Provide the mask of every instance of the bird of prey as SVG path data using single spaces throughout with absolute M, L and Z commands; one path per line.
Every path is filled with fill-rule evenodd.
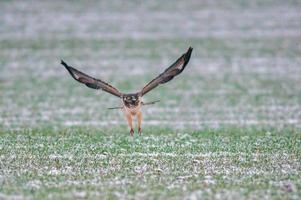
M 99 79 L 94 78 L 72 67 L 67 64 L 61 59 L 61 63 L 68 71 L 75 80 L 86 85 L 88 87 L 94 89 L 100 89 L 109 93 L 119 98 L 121 98 L 123 106 L 121 107 L 124 111 L 128 124 L 130 128 L 130 133 L 133 137 L 134 132 L 132 122 L 134 116 L 137 116 L 138 122 L 138 132 L 140 136 L 142 131 L 141 125 L 142 119 L 141 106 L 149 104 L 152 104 L 156 102 L 146 103 L 142 102 L 142 97 L 150 91 L 159 85 L 167 82 L 171 80 L 176 76 L 182 72 L 185 68 L 190 59 L 193 48 L 189 47 L 189 49 L 169 67 L 165 71 L 155 78 L 142 88 L 139 92 L 135 93 L 126 94 L 121 92 L 117 89 L 109 84 Z

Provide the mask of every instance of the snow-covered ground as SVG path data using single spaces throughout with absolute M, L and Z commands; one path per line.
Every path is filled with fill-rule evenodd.
M 301 53 L 301 21 L 300 4 L 296 1 L 289 2 L 277 1 L 261 1 L 249 2 L 231 1 L 217 2 L 192 0 L 188 2 L 161 3 L 160 1 L 142 2 L 98 2 L 90 1 L 86 3 L 63 1 L 35 1 L 30 3 L 25 1 L 4 1 L 0 3 L 0 90 L 1 97 L 0 116 L 0 125 L 7 128 L 37 127 L 46 125 L 57 127 L 78 125 L 104 127 L 126 124 L 122 113 L 105 109 L 120 104 L 119 100 L 103 92 L 90 90 L 74 81 L 59 63 L 61 59 L 87 73 L 113 84 L 125 92 L 137 91 L 146 83 L 168 66 L 190 46 L 195 48 L 187 69 L 173 81 L 153 91 L 145 97 L 146 101 L 161 99 L 161 102 L 144 108 L 144 126 L 165 126 L 175 128 L 189 128 L 218 127 L 226 125 L 243 126 L 249 125 L 278 127 L 289 126 L 300 127 L 301 121 Z

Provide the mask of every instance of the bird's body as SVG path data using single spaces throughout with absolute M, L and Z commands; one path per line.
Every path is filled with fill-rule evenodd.
M 141 97 L 138 96 L 138 94 L 125 94 L 122 98 L 123 108 L 128 124 L 130 128 L 130 133 L 132 136 L 134 132 L 132 122 L 134 117 L 137 116 L 138 120 L 138 131 L 140 135 L 141 133 L 141 124 L 142 120 L 141 105 Z
M 140 102 L 136 105 L 131 105 L 129 106 L 125 105 L 123 101 L 124 106 L 123 104 L 123 108 L 124 112 L 130 114 L 134 116 L 139 112 L 141 111 L 141 102 Z
M 141 107 L 144 105 L 152 104 L 156 102 L 147 103 L 143 103 L 142 96 L 159 85 L 167 82 L 171 80 L 176 76 L 182 72 L 185 68 L 191 56 L 192 49 L 191 46 L 185 54 L 184 54 L 174 63 L 162 73 L 142 88 L 142 90 L 136 93 L 129 94 L 125 94 L 120 92 L 115 88 L 107 83 L 99 79 L 96 79 L 88 75 L 83 73 L 72 67 L 67 65 L 63 60 L 61 63 L 69 72 L 73 78 L 79 82 L 84 84 L 89 87 L 93 89 L 101 89 L 122 99 L 122 108 L 125 114 L 128 124 L 130 128 L 130 133 L 132 136 L 134 132 L 132 124 L 133 118 L 137 116 L 138 124 L 138 131 L 140 135 L 142 130 L 141 128 L 142 118 Z
M 131 135 L 133 135 L 134 131 L 133 129 L 132 122 L 134 117 L 137 116 L 138 124 L 138 133 L 141 134 L 142 128 L 141 130 L 142 116 L 141 110 L 142 100 L 141 102 L 142 97 L 137 93 L 135 94 L 126 94 L 122 97 L 123 109 L 124 112 L 129 126 Z

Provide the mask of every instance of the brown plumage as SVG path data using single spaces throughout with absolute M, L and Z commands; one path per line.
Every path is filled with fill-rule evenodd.
M 96 89 L 101 89 L 105 91 L 122 99 L 123 107 L 122 107 L 125 113 L 128 124 L 130 128 L 130 133 L 132 136 L 134 132 L 132 124 L 133 117 L 137 115 L 138 123 L 138 131 L 140 135 L 142 130 L 141 127 L 142 120 L 141 105 L 147 105 L 148 103 L 142 103 L 142 97 L 147 93 L 159 85 L 167 82 L 171 80 L 176 76 L 182 72 L 185 68 L 190 59 L 191 54 L 193 49 L 190 47 L 182 56 L 162 73 L 143 87 L 141 91 L 132 94 L 128 94 L 122 93 L 117 89 L 109 84 L 99 79 L 94 78 L 68 65 L 62 60 L 61 63 L 68 71 L 74 79 L 81 83 L 82 83 L 91 88 Z

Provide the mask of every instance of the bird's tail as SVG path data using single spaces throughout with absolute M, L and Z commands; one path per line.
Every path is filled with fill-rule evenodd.
M 124 107 L 109 107 L 111 108 L 107 108 L 110 109 L 122 109 Z
M 157 101 L 148 102 L 146 103 L 142 102 L 142 105 L 151 105 L 156 103 L 160 101 L 161 100 L 155 100 Z
M 147 105 L 151 105 L 156 103 L 160 101 L 161 100 L 155 100 L 157 101 L 147 102 L 148 103 L 141 102 L 141 104 L 142 106 Z M 123 107 L 121 106 L 117 106 L 119 107 L 113 107 L 107 108 L 111 110 L 114 109 L 123 109 Z

